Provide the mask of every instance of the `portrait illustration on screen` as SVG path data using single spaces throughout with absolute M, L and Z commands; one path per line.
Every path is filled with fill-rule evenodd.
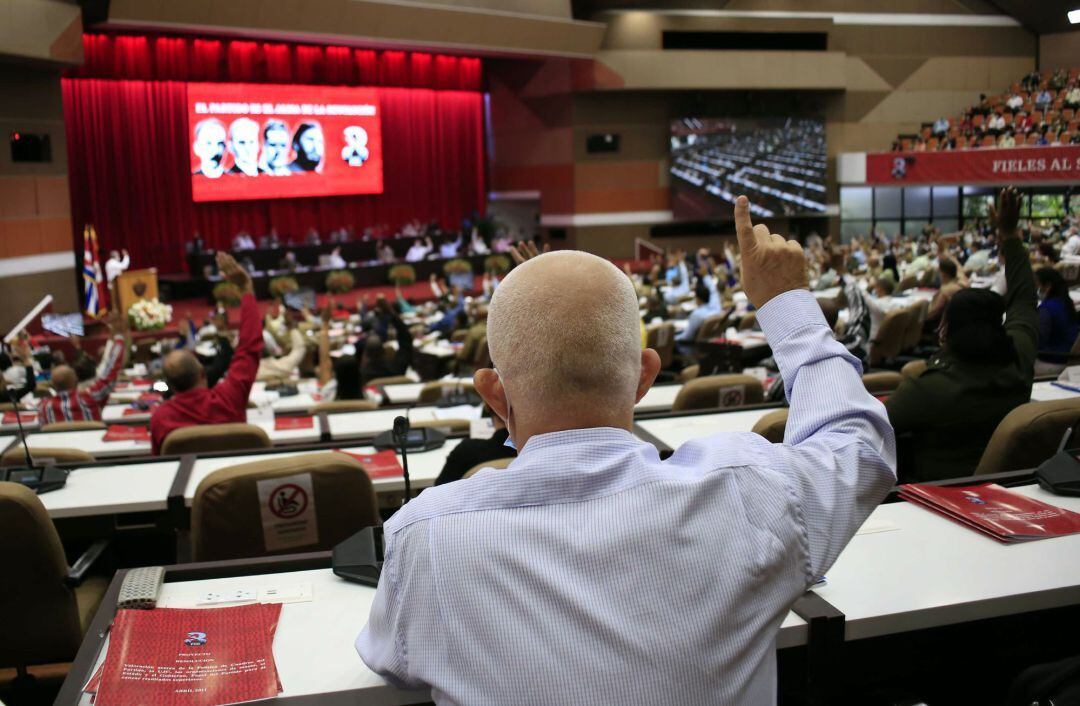
M 211 178 L 219 178 L 224 172 L 223 162 L 226 150 L 226 130 L 221 121 L 215 118 L 211 118 L 198 123 L 195 129 L 195 139 L 193 145 L 193 149 L 200 161 L 200 167 L 193 173 Z
M 297 156 L 288 168 L 293 172 L 321 172 L 324 153 L 324 138 L 321 126 L 316 122 L 303 122 L 297 128 L 293 138 L 292 145 Z

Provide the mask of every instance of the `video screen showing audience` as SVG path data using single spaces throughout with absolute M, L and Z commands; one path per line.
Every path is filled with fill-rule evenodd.
M 688 117 L 671 122 L 670 134 L 672 207 L 676 220 L 698 220 L 731 219 L 736 196 L 746 194 L 750 199 L 753 216 L 772 217 L 819 213 L 825 212 L 826 143 L 824 121 L 812 118 L 761 118 L 745 119 Z

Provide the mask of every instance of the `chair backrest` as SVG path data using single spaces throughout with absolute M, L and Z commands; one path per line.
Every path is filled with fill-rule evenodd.
M 372 401 L 355 399 L 357 400 L 337 400 L 326 402 L 322 402 L 309 408 L 308 413 L 312 415 L 316 415 L 320 413 L 332 413 L 351 412 L 370 411 L 378 409 L 378 405 Z
M 884 360 L 896 357 L 901 352 L 910 316 L 908 309 L 895 309 L 886 313 L 879 328 L 876 339 L 872 341 L 870 353 L 870 366 L 875 366 Z
M 0 625 L 0 668 L 72 661 L 79 647 L 82 636 L 75 594 L 65 583 L 67 567 L 64 551 L 57 533 L 40 499 L 22 484 L 0 482 L 0 567 L 0 590 L 6 609 Z
M 895 390 L 903 379 L 903 376 L 899 373 L 891 371 L 881 371 L 883 372 L 867 373 L 862 376 L 863 383 L 868 392 L 875 394 L 889 393 Z
M 742 316 L 739 321 L 737 328 L 739 331 L 753 329 L 756 324 L 756 311 L 751 311 Z
M 695 335 L 695 342 L 705 342 L 710 340 L 723 334 L 730 314 L 729 311 L 708 316 L 702 323 Z
M 83 420 L 81 421 L 68 421 L 56 422 L 42 425 L 40 431 L 45 432 L 75 431 L 88 430 L 99 430 L 106 429 L 107 425 L 103 421 L 91 420 Z
M 907 307 L 909 313 L 901 350 L 906 351 L 911 350 L 917 347 L 922 337 L 922 333 L 929 307 L 929 301 L 922 299 Z
M 398 376 L 391 376 L 374 378 L 366 382 L 364 386 L 384 386 L 400 384 L 409 384 L 417 382 L 410 377 L 403 375 Z
M 1034 468 L 1055 454 L 1066 431 L 1080 420 L 1080 398 L 1026 403 L 1015 408 L 1000 422 L 991 438 L 975 471 L 975 475 L 979 475 Z
M 714 408 L 729 408 L 761 403 L 764 399 L 764 393 L 760 380 L 748 375 L 731 374 L 727 375 L 712 375 L 696 378 L 689 381 L 680 389 L 672 406 L 672 411 Z
M 916 287 L 918 282 L 916 275 L 912 274 L 908 274 L 901 278 L 896 288 L 896 292 L 899 293 Z
M 757 423 L 753 426 L 752 431 L 762 436 L 772 443 L 783 443 L 789 410 L 785 408 L 769 412 L 760 418 Z
M 662 370 L 671 365 L 674 357 L 675 343 L 675 332 L 674 325 L 668 322 L 647 328 L 646 347 L 656 350 L 660 358 Z
M 471 477 L 479 471 L 485 468 L 504 469 L 509 466 L 514 459 L 514 457 L 506 457 L 485 462 L 481 462 L 470 469 L 463 475 L 463 479 Z
M 475 388 L 473 382 L 459 382 L 437 381 L 427 383 L 421 390 L 418 397 L 418 404 L 423 405 L 428 405 L 436 403 L 446 395 L 455 393 L 459 391 L 468 393 L 475 392 Z
M 681 382 L 685 383 L 698 377 L 700 373 L 700 365 L 696 364 L 687 367 L 680 371 L 678 379 Z
M 906 377 L 915 378 L 921 375 L 926 369 L 928 365 L 927 360 L 922 359 L 918 360 L 913 360 L 907 363 L 902 367 L 900 372 L 902 376 Z
M 363 528 L 380 524 L 377 499 L 370 478 L 357 460 L 340 453 L 325 452 L 256 461 L 216 470 L 201 481 L 195 493 L 191 514 L 191 542 L 194 561 L 219 560 L 328 549 Z
M 35 447 L 31 449 L 31 457 L 37 463 L 52 463 L 58 465 L 88 463 L 92 462 L 96 459 L 89 453 L 79 448 L 53 448 Z M 25 465 L 25 453 L 21 444 L 17 443 L 6 450 L 0 458 L 0 467 L 12 467 Z
M 241 423 L 234 424 L 200 425 L 179 428 L 169 433 L 162 445 L 161 451 L 162 455 L 173 455 L 227 451 L 249 450 L 267 448 L 271 447 L 271 440 L 265 431 L 258 426 Z

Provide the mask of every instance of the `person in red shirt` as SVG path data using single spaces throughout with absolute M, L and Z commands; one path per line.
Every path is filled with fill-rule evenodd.
M 121 327 L 122 318 L 114 313 L 104 322 L 114 334 L 105 352 L 101 372 L 90 385 L 82 389 L 78 387 L 79 382 L 77 372 L 70 365 L 58 365 L 51 370 L 51 379 L 54 395 L 41 400 L 38 405 L 38 417 L 41 425 L 67 421 L 100 421 L 102 410 L 116 384 L 118 376 L 123 367 L 127 348 L 127 340 L 124 333 L 115 331 Z
M 164 378 L 174 396 L 158 407 L 152 415 L 150 425 L 153 453 L 158 455 L 164 441 L 173 430 L 190 426 L 245 422 L 248 399 L 255 379 L 263 347 L 262 324 L 257 308 L 250 276 L 229 254 L 220 251 L 217 255 L 217 265 L 222 276 L 242 292 L 239 336 L 235 351 L 225 377 L 211 388 L 207 386 L 205 370 L 195 355 L 186 350 L 173 351 L 166 356 L 163 365 Z

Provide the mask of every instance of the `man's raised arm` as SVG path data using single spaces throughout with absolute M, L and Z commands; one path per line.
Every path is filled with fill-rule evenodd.
M 230 411 L 237 415 L 243 414 L 256 376 L 263 347 L 262 328 L 250 276 L 229 254 L 220 251 L 217 255 L 217 263 L 221 274 L 241 291 L 241 318 L 237 345 L 225 377 L 213 388 L 213 392 Z
M 767 226 L 751 224 L 748 199 L 739 196 L 734 210 L 742 263 L 742 282 L 748 297 L 758 310 L 758 321 L 769 342 L 783 378 L 790 407 L 784 444 L 769 446 L 767 467 L 788 477 L 807 542 L 808 558 L 806 579 L 808 584 L 822 576 L 854 533 L 895 482 L 895 438 L 883 405 L 866 391 L 861 380 L 861 364 L 833 336 L 816 301 L 809 291 L 805 257 L 800 244 L 769 232 Z

